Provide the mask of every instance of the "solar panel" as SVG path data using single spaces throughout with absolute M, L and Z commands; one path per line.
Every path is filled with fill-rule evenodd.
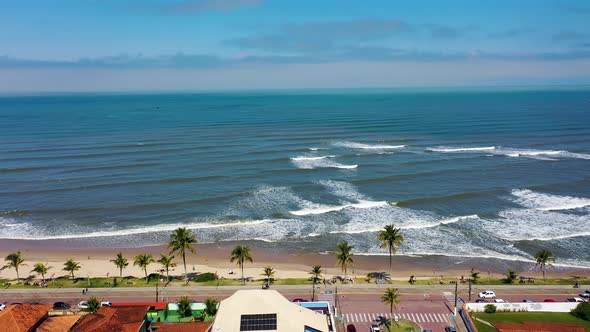
M 277 313 L 271 314 L 257 314 L 241 315 L 240 324 L 240 331 L 254 331 L 273 330 L 277 330 Z

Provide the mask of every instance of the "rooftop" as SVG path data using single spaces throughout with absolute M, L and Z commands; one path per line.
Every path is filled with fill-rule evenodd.
M 0 311 L 0 325 L 3 329 L 3 331 L 18 332 L 26 332 L 34 327 L 39 325 L 41 320 L 45 318 L 49 310 L 52 309 L 52 305 L 32 304 L 15 304 L 7 306 L 6 310 Z
M 157 328 L 153 331 L 158 332 L 206 332 L 209 327 L 211 326 L 211 322 L 191 322 L 189 323 L 153 323 L 150 325 L 150 329 Z
M 34 332 L 69 332 L 72 328 L 80 318 L 80 315 L 64 315 L 62 316 L 56 316 L 48 317 Z
M 86 315 L 82 321 L 74 328 L 74 332 L 110 332 L 114 331 L 127 332 L 137 332 L 145 323 L 145 317 L 150 307 L 138 305 L 140 306 L 116 306 L 111 307 L 105 306 L 101 307 L 96 313 Z

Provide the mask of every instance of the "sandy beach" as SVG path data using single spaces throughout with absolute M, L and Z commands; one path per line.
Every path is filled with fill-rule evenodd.
M 21 250 L 27 266 L 21 268 L 21 277 L 27 276 L 35 263 L 42 262 L 52 267 L 47 277 L 58 277 L 67 273 L 61 270 L 66 259 L 73 258 L 83 267 L 75 274 L 81 277 L 95 277 L 118 276 L 118 269 L 110 261 L 120 251 L 129 261 L 129 265 L 123 272 L 124 276 L 143 277 L 143 271 L 138 267 L 133 265 L 133 256 L 142 253 L 152 254 L 156 261 L 161 253 L 169 253 L 165 245 L 136 248 L 99 248 L 79 247 L 73 248 L 60 241 L 24 241 L 2 240 L 0 244 L 0 256 L 4 257 L 8 254 L 17 250 Z M 448 278 L 467 276 L 472 267 L 481 272 L 481 277 L 499 277 L 510 268 L 523 275 L 541 278 L 541 274 L 532 263 L 519 261 L 510 261 L 488 258 L 468 258 L 437 256 L 393 256 L 392 280 L 406 281 L 411 274 L 423 279 L 438 278 L 442 275 Z M 262 268 L 269 265 L 276 269 L 276 278 L 307 278 L 309 269 L 315 265 L 321 265 L 325 276 L 330 277 L 343 274 L 337 265 L 334 255 L 329 253 L 289 253 L 269 244 L 257 242 L 249 242 L 255 263 L 247 263 L 244 270 L 246 277 L 261 278 Z M 187 271 L 200 273 L 211 272 L 227 278 L 239 278 L 239 270 L 237 264 L 228 262 L 229 253 L 236 243 L 224 242 L 216 244 L 199 244 L 195 246 L 196 254 L 187 255 Z M 388 255 L 356 255 L 354 266 L 349 268 L 348 276 L 363 277 L 369 272 L 389 270 Z M 574 275 L 585 277 L 590 276 L 590 269 L 563 267 L 558 267 L 548 270 L 547 275 L 551 277 L 570 277 Z M 0 274 L 0 278 L 17 278 L 14 269 L 5 269 Z M 183 271 L 182 260 L 176 259 L 177 266 L 170 275 L 181 275 Z M 154 273 L 161 269 L 160 263 L 153 263 L 148 268 L 148 273 Z

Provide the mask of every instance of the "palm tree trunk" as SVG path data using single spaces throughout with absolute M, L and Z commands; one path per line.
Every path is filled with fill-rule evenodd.
M 186 278 L 187 271 L 186 267 L 186 263 L 185 252 L 183 251 L 182 253 L 183 261 L 185 276 Z
M 315 297 L 315 279 L 314 277 L 312 288 L 312 302 L 314 301 Z
M 42 273 L 42 279 L 43 285 L 45 282 L 45 280 L 44 273 Z
M 169 281 L 169 268 L 167 267 L 166 269 L 167 281 Z
M 16 272 L 17 276 L 17 280 L 20 280 L 19 272 L 18 267 L 15 267 Z
M 391 275 L 392 263 L 392 248 L 393 247 L 389 246 L 389 271 Z
M 120 277 L 122 280 L 122 267 L 120 267 Z
M 144 270 L 146 278 L 146 283 L 150 283 L 149 282 L 147 274 L 147 268 L 144 268 Z
M 390 306 L 390 312 L 393 317 L 393 303 L 391 303 Z
M 242 281 L 243 285 L 245 285 L 244 270 L 244 264 L 242 261 L 240 265 L 241 267 Z

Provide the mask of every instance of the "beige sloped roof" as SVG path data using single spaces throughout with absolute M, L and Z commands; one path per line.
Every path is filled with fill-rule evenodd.
M 213 325 L 212 332 L 230 332 L 240 331 L 240 323 L 241 315 L 260 314 L 277 314 L 277 331 L 284 332 L 304 332 L 305 325 L 318 331 L 325 332 L 329 332 L 328 327 L 327 316 L 302 307 L 289 301 L 281 295 L 276 290 L 238 290 L 235 294 L 221 302 L 215 321 Z

